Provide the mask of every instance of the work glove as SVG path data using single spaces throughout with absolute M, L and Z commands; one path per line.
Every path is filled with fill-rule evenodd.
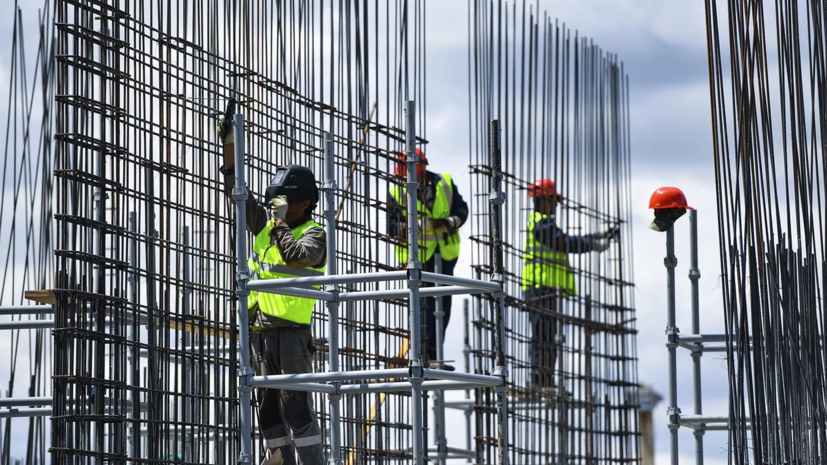
M 595 234 L 595 237 L 599 239 L 605 239 L 610 240 L 619 239 L 620 235 L 620 225 L 615 225 L 609 229 Z
M 286 196 L 278 196 L 270 200 L 269 205 L 274 219 L 285 219 L 288 208 L 288 202 Z
M 458 230 L 462 223 L 459 217 L 455 216 L 445 218 L 441 218 L 434 220 L 436 222 L 437 228 L 442 228 L 447 235 L 452 235 Z
M 227 107 L 223 116 L 220 120 L 217 128 L 220 142 L 224 144 L 229 144 L 234 142 L 233 137 L 233 116 L 235 113 L 235 108 L 236 102 L 234 98 L 230 98 Z
M 422 221 L 421 226 L 423 232 L 433 232 L 438 226 L 437 220 L 429 217 L 425 217 Z
M 610 245 L 610 240 L 608 239 L 595 239 L 594 243 L 594 247 L 593 250 L 601 253 L 609 249 Z

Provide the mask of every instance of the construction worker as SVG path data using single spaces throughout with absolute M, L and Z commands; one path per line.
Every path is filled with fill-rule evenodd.
M 529 188 L 529 197 L 533 199 L 534 211 L 529 218 L 522 275 L 522 287 L 526 300 L 534 310 L 530 314 L 532 333 L 530 346 L 533 384 L 539 391 L 549 391 L 557 387 L 553 377 L 557 355 L 558 322 L 556 315 L 564 297 L 577 295 L 575 280 L 567 255 L 573 253 L 603 252 L 609 248 L 611 239 L 618 235 L 619 229 L 613 229 L 595 234 L 576 236 L 568 235 L 556 226 L 555 217 L 557 204 L 563 198 L 556 190 L 555 182 L 547 179 L 538 179 Z
M 419 244 L 419 259 L 423 264 L 423 271 L 435 272 L 435 255 L 439 252 L 442 262 L 442 274 L 453 276 L 460 250 L 459 228 L 466 222 L 468 215 L 468 208 L 450 174 L 436 174 L 426 169 L 428 162 L 424 152 L 417 147 L 416 152 L 419 161 L 416 166 L 416 174 L 420 187 L 417 193 L 417 208 L 420 223 Z M 389 208 L 388 229 L 390 235 L 402 239 L 407 239 L 407 194 L 405 186 L 395 186 L 390 189 L 388 199 Z M 430 297 L 425 299 L 423 313 L 425 317 L 427 358 L 433 367 L 437 366 L 437 349 L 435 306 L 435 299 Z M 443 335 L 450 319 L 452 296 L 442 296 L 443 322 Z M 406 245 L 397 245 L 396 253 L 400 266 L 408 262 L 408 249 Z M 395 168 L 396 176 L 404 179 L 408 173 L 403 154 Z M 444 365 L 444 369 L 453 370 L 454 366 Z M 434 286 L 431 282 L 424 286 Z
M 320 198 L 314 175 L 306 166 L 289 165 L 278 168 L 271 184 L 267 187 L 263 204 L 251 193 L 246 202 L 247 230 L 256 236 L 248 263 L 252 279 L 274 279 L 322 275 L 326 265 L 326 237 L 324 229 L 312 220 L 312 213 Z M 267 293 L 251 292 L 248 301 L 252 331 L 251 341 L 252 357 L 251 364 L 257 376 L 306 373 L 312 372 L 313 343 L 310 326 L 315 300 Z M 296 451 L 303 465 L 324 465 L 321 431 L 310 392 L 258 388 L 259 422 L 269 452 L 261 465 L 296 465 Z M 234 111 L 232 101 L 219 128 L 219 136 L 224 145 L 224 166 L 220 169 L 224 177 L 225 194 L 231 198 L 234 182 L 234 149 L 231 119 Z

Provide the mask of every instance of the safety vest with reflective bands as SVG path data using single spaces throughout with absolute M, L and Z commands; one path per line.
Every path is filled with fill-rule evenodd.
M 256 237 L 248 264 L 253 279 L 274 279 L 315 276 L 320 276 L 324 274 L 326 263 L 318 268 L 298 268 L 287 266 L 284 261 L 277 246 L 271 243 L 270 231 L 275 227 L 275 219 L 271 219 Z M 316 299 L 288 296 L 262 292 L 251 291 L 248 300 L 248 309 L 253 309 L 257 303 L 260 311 L 269 316 L 301 324 L 310 324 Z M 306 231 L 314 227 L 321 228 L 319 224 L 309 221 L 290 230 L 297 241 L 304 235 Z
M 420 230 L 419 237 L 419 261 L 424 262 L 430 259 L 438 249 L 443 260 L 454 260 L 458 257 L 460 249 L 460 240 L 458 230 L 446 238 L 443 233 L 431 230 L 431 231 Z M 427 217 L 437 219 L 451 217 L 451 212 L 454 186 L 450 174 L 437 174 L 436 192 L 434 202 L 430 211 L 426 208 L 423 202 L 417 199 L 417 210 L 420 218 Z M 407 192 L 405 186 L 394 186 L 389 190 L 394 199 L 402 208 L 403 219 L 407 217 Z M 408 246 L 396 246 L 396 252 L 400 265 L 408 262 Z
M 534 226 L 549 215 L 535 212 L 529 217 L 528 228 L 528 233 L 525 244 L 525 253 L 522 275 L 522 290 L 526 290 L 538 288 L 549 288 L 556 289 L 564 296 L 576 295 L 577 291 L 573 273 L 566 253 L 553 250 L 534 238 Z

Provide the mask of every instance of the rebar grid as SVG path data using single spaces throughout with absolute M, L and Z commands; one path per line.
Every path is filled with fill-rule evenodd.
M 473 264 L 477 277 L 492 273 L 495 262 L 489 251 L 492 227 L 484 206 L 490 201 L 487 192 L 492 173 L 485 155 L 492 149 L 488 133 L 490 119 L 501 120 L 504 184 L 507 198 L 504 235 L 507 308 L 505 315 L 506 364 L 509 368 L 508 424 L 510 463 L 623 463 L 639 461 L 637 378 L 631 248 L 630 169 L 628 79 L 618 59 L 532 7 L 506 2 L 475 2 L 469 14 L 471 48 L 469 53 L 471 134 L 469 138 L 476 212 L 472 225 Z M 578 253 L 565 247 L 577 290 L 574 295 L 528 296 L 522 289 L 528 221 L 535 207 L 528 195 L 529 184 L 542 178 L 553 180 L 564 199 L 554 215 L 557 226 L 571 235 L 586 235 L 618 227 L 621 234 L 605 253 Z M 493 342 L 496 326 L 490 300 L 475 298 L 473 305 L 471 351 L 477 373 L 488 372 L 496 366 Z M 475 403 L 476 463 L 493 462 L 497 439 L 493 399 L 478 390 Z M 558 334 L 554 341 L 538 341 L 539 350 L 557 350 L 557 363 L 549 367 L 532 359 L 532 319 L 554 323 L 558 329 L 543 326 L 535 329 Z M 553 379 L 555 387 L 541 387 L 534 379 Z
M 825 181 L 827 174 L 824 152 L 825 136 L 825 38 L 826 5 L 815 2 L 781 0 L 771 3 L 706 0 L 705 5 L 710 71 L 709 75 L 719 235 L 727 365 L 729 373 L 729 462 L 735 464 L 759 463 L 822 464 L 827 458 L 827 355 L 824 342 L 827 331 L 823 300 L 827 270 L 825 266 Z
M 389 175 L 404 141 L 401 101 L 420 96 L 419 134 L 424 134 L 423 38 L 407 31 L 424 26 L 423 4 L 374 2 L 343 5 L 296 1 L 273 4 L 267 1 L 231 3 L 188 1 L 166 3 L 57 1 L 58 112 L 56 142 L 57 251 L 54 405 L 51 452 L 55 463 L 138 460 L 150 463 L 232 463 L 239 457 L 236 360 L 238 334 L 233 299 L 234 261 L 231 208 L 224 195 L 215 125 L 229 97 L 235 97 L 245 118 L 247 181 L 253 195 L 261 195 L 278 165 L 293 163 L 308 165 L 322 181 L 323 130 L 334 133 L 337 178 L 349 181 L 340 186 L 337 240 L 345 251 L 337 256 L 339 270 L 348 273 L 373 272 L 397 268 L 391 253 L 394 242 L 384 230 L 385 195 L 395 179 Z M 408 460 L 411 436 L 408 403 L 403 393 L 351 395 L 342 400 L 343 450 L 347 464 L 376 460 L 387 463 Z M 408 315 L 398 300 L 349 302 L 341 307 L 340 366 L 348 370 L 406 365 Z M 316 371 L 327 371 L 326 314 L 320 302 L 315 316 Z M 329 421 L 325 398 L 315 399 L 323 426 Z M 345 291 L 376 290 L 376 283 L 347 285 Z M 253 461 L 260 461 L 261 443 L 255 443 Z M 132 408 L 126 404 L 135 399 L 147 408 Z M 84 405 L 70 400 L 83 397 L 92 400 Z

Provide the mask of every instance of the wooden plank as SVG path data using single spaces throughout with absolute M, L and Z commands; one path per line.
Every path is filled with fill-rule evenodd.
M 24 298 L 28 300 L 42 304 L 55 305 L 55 298 L 53 290 L 45 289 L 47 290 L 30 290 L 24 291 Z

